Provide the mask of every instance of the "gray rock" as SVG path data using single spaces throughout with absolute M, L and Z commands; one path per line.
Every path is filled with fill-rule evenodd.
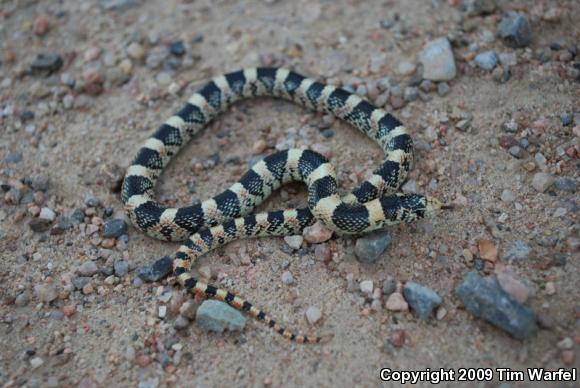
M 196 323 L 202 330 L 207 331 L 222 332 L 227 329 L 231 331 L 237 330 L 241 330 L 245 327 L 246 319 L 242 314 L 242 313 L 223 302 L 212 300 L 205 300 L 198 309 L 196 315 Z
M 479 67 L 484 70 L 493 70 L 497 64 L 498 60 L 497 54 L 493 51 L 487 51 L 478 54 L 475 58 L 474 63 Z
M 548 173 L 546 173 L 540 172 L 535 174 L 532 180 L 532 187 L 542 194 L 544 192 L 554 183 L 555 179 L 553 175 Z
M 34 286 L 34 291 L 37 298 L 42 302 L 48 303 L 55 300 L 58 296 L 58 292 L 55 286 L 51 284 L 38 284 Z
M 409 86 L 404 89 L 404 100 L 408 102 L 416 101 L 419 95 L 417 87 L 413 87 Z
M 518 339 L 524 339 L 533 335 L 537 330 L 535 314 L 531 309 L 511 299 L 509 295 L 504 291 L 501 288 L 495 277 L 482 278 L 477 272 L 473 271 L 467 274 L 461 284 L 456 288 L 455 292 L 468 311 L 477 317 L 484 319 Z
M 468 15 L 472 16 L 488 14 L 492 13 L 496 9 L 496 4 L 495 0 L 462 0 L 462 8 Z
M 23 307 L 27 305 L 30 301 L 30 295 L 28 291 L 25 291 L 21 293 L 15 298 L 15 305 L 19 307 Z
M 129 270 L 129 263 L 125 260 L 119 260 L 114 262 L 114 272 L 117 277 L 121 277 L 126 276 Z
M 532 32 L 528 20 L 525 16 L 521 15 L 516 12 L 510 11 L 500 22 L 497 27 L 497 36 L 502 39 L 505 44 L 509 46 L 518 48 L 525 47 L 532 41 Z
M 177 330 L 183 330 L 189 327 L 189 320 L 186 318 L 180 315 L 175 319 L 175 320 L 173 323 L 173 327 Z
M 46 231 L 50 228 L 51 221 L 45 219 L 35 218 L 31 220 L 28 224 L 31 230 L 36 233 L 41 233 Z
M 502 260 L 509 261 L 517 261 L 524 260 L 528 259 L 531 252 L 531 249 L 527 243 L 521 240 L 516 240 L 506 249 L 502 256 Z
M 56 53 L 42 53 L 37 55 L 37 56 L 31 64 L 31 71 L 35 72 L 48 73 L 52 73 L 58 71 L 62 67 L 63 63 L 62 59 L 60 55 Z
M 382 293 L 387 296 L 388 296 L 395 292 L 397 287 L 397 283 L 394 278 L 389 276 L 388 278 L 384 280 L 382 287 Z
M 555 180 L 554 185 L 556 189 L 563 191 L 571 192 L 575 192 L 577 188 L 577 183 L 571 178 L 564 177 L 560 177 Z
M 83 211 L 79 209 L 76 209 L 71 213 L 70 218 L 74 224 L 79 224 L 83 222 L 85 217 Z
M 84 201 L 85 205 L 91 207 L 97 207 L 100 203 L 100 201 L 94 196 L 95 195 L 89 194 L 85 196 Z
M 151 265 L 143 266 L 137 269 L 137 273 L 139 277 L 143 280 L 147 282 L 154 282 L 159 280 L 165 277 L 171 273 L 173 269 L 173 259 L 169 256 L 164 256 Z
M 442 82 L 437 84 L 437 91 L 438 95 L 442 97 L 446 95 L 450 92 L 450 88 L 447 82 Z
M 447 81 L 452 79 L 456 76 L 457 71 L 453 54 L 449 40 L 443 37 L 434 40 L 427 43 L 419 55 L 419 60 L 423 65 L 423 78 L 434 81 Z
M 126 233 L 127 227 L 126 222 L 122 219 L 114 219 L 106 222 L 104 226 L 103 233 L 103 238 L 117 238 Z
M 98 272 L 98 268 L 96 264 L 91 260 L 88 260 L 84 262 L 78 267 L 78 271 L 81 276 L 90 277 L 97 273 Z
M 4 159 L 5 162 L 11 164 L 15 164 L 21 162 L 23 159 L 23 154 L 20 152 L 11 152 L 13 153 L 9 153 Z
M 403 292 L 406 301 L 420 319 L 427 320 L 432 316 L 434 309 L 442 303 L 442 298 L 433 290 L 413 282 L 407 282 L 404 287 Z
M 135 0 L 99 0 L 99 3 L 101 7 L 105 10 L 123 10 L 134 6 L 138 4 L 139 3 Z
M 381 253 L 383 253 L 390 244 L 392 240 L 392 236 L 386 231 L 376 231 L 357 239 L 354 250 L 356 258 L 361 262 L 366 263 L 374 263 Z
M 510 147 L 508 151 L 512 156 L 518 159 L 520 159 L 525 155 L 525 151 L 519 146 L 517 145 L 513 145 L 515 146 Z
M 288 271 L 285 271 L 282 275 L 281 280 L 282 278 L 282 282 L 286 285 L 290 285 L 294 283 L 294 279 L 292 274 Z
M 78 290 L 82 289 L 85 285 L 91 281 L 91 278 L 89 277 L 85 277 L 81 276 L 81 277 L 74 278 L 72 281 L 73 287 L 77 290 Z

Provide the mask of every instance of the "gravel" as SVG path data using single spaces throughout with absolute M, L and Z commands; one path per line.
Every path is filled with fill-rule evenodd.
M 467 274 L 460 285 L 456 288 L 455 292 L 468 311 L 477 317 L 485 320 L 493 324 L 518 339 L 523 339 L 528 338 L 535 334 L 536 330 L 536 318 L 534 312 L 527 307 L 511 299 L 507 293 L 501 289 L 496 278 L 491 277 L 483 278 L 477 272 L 473 271 Z
M 520 48 L 525 47 L 532 41 L 532 34 L 528 19 L 524 16 L 516 12 L 510 11 L 499 23 L 497 27 L 497 36 L 502 39 L 505 44 L 511 47 Z
M 405 299 L 411 308 L 421 320 L 428 320 L 433 314 L 434 309 L 442 303 L 442 298 L 433 290 L 413 282 L 407 282 L 404 287 L 403 292 Z
M 39 219 L 45 220 L 51 222 L 55 220 L 56 216 L 56 214 L 50 208 L 44 207 L 42 207 L 39 215 Z
M 483 52 L 477 55 L 474 60 L 475 64 L 479 67 L 484 70 L 493 70 L 497 64 L 498 60 L 497 54 L 493 51 L 486 51 L 488 52 Z
M 294 235 L 292 236 L 286 236 L 285 235 L 284 240 L 289 247 L 295 250 L 298 250 L 301 246 L 303 242 L 304 238 L 303 236 L 299 235 Z
M 354 250 L 356 258 L 363 263 L 374 263 L 380 255 L 385 251 L 392 241 L 392 237 L 388 231 L 376 231 L 357 239 Z
M 103 229 L 103 238 L 117 238 L 126 233 L 127 229 L 127 223 L 122 219 L 113 219 L 106 222 Z
M 115 275 L 118 277 L 121 277 L 126 276 L 129 270 L 129 265 L 128 261 L 124 260 L 117 260 L 119 261 L 115 261 L 113 266 Z
M 457 71 L 455 61 L 450 42 L 447 38 L 438 38 L 427 43 L 419 55 L 419 60 L 423 65 L 423 78 L 432 81 L 446 81 L 451 80 L 456 77 Z
M 246 319 L 242 314 L 242 313 L 223 302 L 212 300 L 205 300 L 197 310 L 195 321 L 198 327 L 205 331 L 222 332 L 226 329 L 232 331 L 240 331 L 245 327 Z

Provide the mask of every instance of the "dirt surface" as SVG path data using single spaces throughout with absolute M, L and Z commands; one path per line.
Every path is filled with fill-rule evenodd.
M 0 5 L 0 157 L 2 192 L 0 215 L 0 383 L 6 386 L 280 386 L 380 386 L 379 369 L 420 370 L 427 368 L 579 368 L 580 310 L 577 203 L 578 159 L 580 129 L 578 67 L 573 53 L 580 36 L 580 9 L 575 1 L 500 1 L 492 14 L 468 15 L 456 1 L 253 1 L 3 1 Z M 310 333 L 334 333 L 332 342 L 318 346 L 300 346 L 286 342 L 250 318 L 243 332 L 205 333 L 192 322 L 185 330 L 173 328 L 183 296 L 172 282 L 142 283 L 136 269 L 176 250 L 179 244 L 154 241 L 130 225 L 125 237 L 104 239 L 102 224 L 123 214 L 116 183 L 146 138 L 210 77 L 244 67 L 263 65 L 286 66 L 313 77 L 349 87 L 374 100 L 380 97 L 374 81 L 391 77 L 391 94 L 385 106 L 409 127 L 417 146 L 415 167 L 409 178 L 418 190 L 454 204 L 457 208 L 411 225 L 390 229 L 393 241 L 374 263 L 360 263 L 353 253 L 355 238 L 336 236 L 318 248 L 306 242 L 295 252 L 280 237 L 235 242 L 203 257 L 197 266 L 210 268 L 215 283 L 239 292 L 288 327 Z M 282 101 L 262 99 L 240 102 L 188 145 L 164 174 L 157 196 L 166 204 L 185 204 L 217 194 L 243 174 L 252 158 L 288 145 L 309 147 L 327 153 L 338 169 L 341 188 L 345 193 L 381 162 L 381 149 L 347 125 Z M 454 291 L 468 272 L 475 269 L 490 276 L 503 276 L 513 298 L 524 297 L 538 318 L 539 330 L 522 341 L 468 313 Z M 458 75 L 447 83 L 451 90 L 419 91 L 419 99 L 404 98 L 402 90 L 421 81 L 420 72 L 406 75 L 402 61 L 414 67 L 426 42 L 447 35 L 452 41 Z M 357 282 L 371 279 L 379 290 L 389 277 L 398 282 L 414 281 L 437 292 L 444 301 L 431 319 L 421 322 L 412 310 L 397 312 L 384 307 L 389 295 L 363 296 Z M 529 19 L 533 40 L 526 48 L 511 48 L 495 36 L 497 24 L 508 10 L 517 10 Z M 506 82 L 498 82 L 502 72 L 481 70 L 472 62 L 476 54 L 489 50 L 517 55 Z M 305 203 L 304 189 L 299 185 L 285 188 L 260 208 L 273 209 Z M 58 53 L 63 65 L 49 74 L 29 69 L 39 53 Z M 551 179 L 569 178 L 566 190 L 561 180 L 540 192 L 531 182 L 543 171 Z M 78 290 L 79 266 L 92 259 L 99 269 Z M 507 260 L 505 253 L 519 239 L 531 250 L 520 260 Z M 313 326 L 304 317 L 309 306 L 319 308 L 324 317 Z M 34 232 L 30 225 L 38 216 L 52 218 L 45 208 L 55 213 L 56 218 Z M 79 208 L 82 221 L 69 228 L 58 225 Z M 129 263 L 129 272 L 115 277 L 110 268 L 121 259 Z M 182 40 L 185 54 L 175 45 L 172 53 L 162 54 L 172 42 Z M 288 270 L 295 282 L 286 286 L 281 277 Z M 508 382 L 500 386 L 527 386 L 529 382 Z M 159 307 L 168 306 L 167 317 L 159 317 Z M 479 386 L 498 386 L 497 378 Z M 107 10 L 113 2 L 124 6 Z M 466 118 L 466 128 L 455 127 Z

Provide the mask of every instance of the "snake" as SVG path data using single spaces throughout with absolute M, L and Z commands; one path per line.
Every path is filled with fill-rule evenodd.
M 436 198 L 415 193 L 402 193 L 398 190 L 406 180 L 413 163 L 414 154 L 413 143 L 408 130 L 397 118 L 358 95 L 341 88 L 315 80 L 285 68 L 260 67 L 247 68 L 215 77 L 194 93 L 180 110 L 164 122 L 144 144 L 128 168 L 122 186 L 121 197 L 126 213 L 134 226 L 149 236 L 166 241 L 185 241 L 171 258 L 173 262 L 172 275 L 182 287 L 195 295 L 220 300 L 262 322 L 286 339 L 300 343 L 325 343 L 332 335 L 316 336 L 300 335 L 283 327 L 262 310 L 243 298 L 223 288 L 203 282 L 190 271 L 194 262 L 204 254 L 233 240 L 253 237 L 298 235 L 317 221 L 338 234 L 359 235 L 400 223 L 410 223 L 447 207 Z M 274 153 L 257 162 L 235 183 L 225 191 L 207 200 L 186 207 L 167 207 L 155 199 L 155 184 L 166 166 L 193 137 L 233 104 L 244 98 L 267 97 L 287 100 L 313 111 L 331 114 L 367 135 L 381 147 L 385 155 L 384 159 L 371 175 L 347 195 L 339 195 L 336 170 L 325 156 L 305 148 L 292 148 Z M 281 186 L 291 182 L 304 182 L 307 187 L 307 207 L 254 213 L 254 209 Z

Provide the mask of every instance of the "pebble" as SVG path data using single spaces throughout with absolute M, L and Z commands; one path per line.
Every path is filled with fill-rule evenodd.
M 493 70 L 497 64 L 498 60 L 497 54 L 493 51 L 487 51 L 479 54 L 475 57 L 474 61 L 477 66 L 484 70 Z
M 509 67 L 505 66 L 501 67 L 496 67 L 492 72 L 492 76 L 495 81 L 499 83 L 505 83 L 509 80 L 510 76 L 510 72 Z
M 326 263 L 330 262 L 332 259 L 332 252 L 328 244 L 324 243 L 322 244 L 316 244 L 314 252 L 315 256 L 315 258 L 319 261 Z
M 9 153 L 4 159 L 5 162 L 8 163 L 13 164 L 20 163 L 23 159 L 23 154 L 20 152 L 11 152 L 13 153 Z
M 173 323 L 173 327 L 177 330 L 183 330 L 189 327 L 189 320 L 186 318 L 180 315 L 175 319 L 175 320 Z
M 64 108 L 67 109 L 71 109 L 74 105 L 74 101 L 75 99 L 73 95 L 71 94 L 66 94 L 63 98 L 62 100 Z
M 113 266 L 115 275 L 118 277 L 121 277 L 126 276 L 129 270 L 129 265 L 128 261 L 124 260 L 118 260 L 116 261 L 115 261 Z
M 444 37 L 430 41 L 426 44 L 419 55 L 419 60 L 423 65 L 423 78 L 428 80 L 437 81 L 449 81 L 456 77 L 457 71 L 455 61 L 449 40 Z
M 51 284 L 38 284 L 34 286 L 34 292 L 39 301 L 47 303 L 51 302 L 57 299 L 58 295 L 58 292 L 55 286 Z
M 56 214 L 50 208 L 44 207 L 42 207 L 39 215 L 39 219 L 45 220 L 51 222 L 56 218 Z
M 497 248 L 494 243 L 488 240 L 479 240 L 478 242 L 478 246 L 480 257 L 485 260 L 494 262 L 496 261 L 498 256 L 498 252 Z
M 167 256 L 164 256 L 151 265 L 142 266 L 137 269 L 137 273 L 139 277 L 143 280 L 147 282 L 154 282 L 159 280 L 165 277 L 171 273 L 173 269 L 173 261 L 171 257 Z
M 402 61 L 404 62 L 400 62 L 397 68 L 397 73 L 400 75 L 409 76 L 407 75 L 412 75 L 416 70 L 416 66 L 414 63 L 410 62 Z
M 393 292 L 388 298 L 385 304 L 386 309 L 390 311 L 403 312 L 408 311 L 408 304 L 405 300 L 403 296 L 400 292 Z
M 318 221 L 313 225 L 305 228 L 303 232 L 303 236 L 306 241 L 310 243 L 320 243 L 324 242 L 328 240 L 332 237 L 333 232 L 325 227 L 324 224 Z
M 496 6 L 496 0 L 462 0 L 462 9 L 470 16 L 474 16 L 490 14 L 495 10 Z
M 505 44 L 511 47 L 519 48 L 526 47 L 531 42 L 532 34 L 528 19 L 524 16 L 516 12 L 510 11 L 499 23 L 497 27 L 497 36 L 502 39 Z
M 501 200 L 506 203 L 510 203 L 514 202 L 516 198 L 514 193 L 511 191 L 507 189 L 504 189 L 501 195 Z
M 535 174 L 532 180 L 532 187 L 537 191 L 541 193 L 545 192 L 555 181 L 554 175 L 547 173 L 540 172 Z
M 292 272 L 286 271 L 282 274 L 281 280 L 282 279 L 283 284 L 287 285 L 291 285 L 294 283 L 294 279 L 291 273 Z
M 113 219 L 108 221 L 104 224 L 103 233 L 103 238 L 117 238 L 126 233 L 127 229 L 127 223 L 122 219 Z
M 407 282 L 404 287 L 403 292 L 405 299 L 417 316 L 422 320 L 428 320 L 433 314 L 434 309 L 438 307 L 442 302 L 442 298 L 433 290 L 413 282 Z
M 380 255 L 385 251 L 392 241 L 392 237 L 390 233 L 386 231 L 377 231 L 365 235 L 357 239 L 354 250 L 355 256 L 357 260 L 363 263 L 374 263 Z
M 223 302 L 212 300 L 205 300 L 197 310 L 195 321 L 200 328 L 205 331 L 222 332 L 227 329 L 231 331 L 240 331 L 245 327 L 246 319 L 242 313 Z
M 163 305 L 158 307 L 158 317 L 162 319 L 164 319 L 166 317 L 167 313 L 167 306 Z
M 44 362 L 42 358 L 38 357 L 34 357 L 29 360 L 32 369 L 35 369 L 39 367 L 44 364 Z
M 405 87 L 403 96 L 405 101 L 410 102 L 417 100 L 419 96 L 418 88 L 416 87 Z
M 47 15 L 40 15 L 34 20 L 33 27 L 33 33 L 39 36 L 42 36 L 46 34 L 49 30 L 50 26 L 49 19 Z
M 127 54 L 133 59 L 137 60 L 141 60 L 145 57 L 146 53 L 145 48 L 144 50 L 143 46 L 136 42 L 132 42 L 127 48 Z
M 295 250 L 298 250 L 301 246 L 303 242 L 304 238 L 303 236 L 299 235 L 293 235 L 291 236 L 286 236 L 285 235 L 284 240 L 289 247 Z
M 360 288 L 360 291 L 364 294 L 368 295 L 369 296 L 372 294 L 374 287 L 373 281 L 371 280 L 364 280 L 359 283 Z
M 21 293 L 15 298 L 15 305 L 19 307 L 22 307 L 27 306 L 30 300 L 30 295 L 28 291 L 25 291 Z
M 497 279 L 491 277 L 483 278 L 477 272 L 473 271 L 467 274 L 460 285 L 456 288 L 455 292 L 468 311 L 477 317 L 485 320 L 493 324 L 499 328 L 507 332 L 517 339 L 524 339 L 532 336 L 536 331 L 536 318 L 534 312 L 527 307 L 513 300 L 499 285 Z
M 405 330 L 401 329 L 397 330 L 396 330 L 390 335 L 388 340 L 390 344 L 391 344 L 395 347 L 399 348 L 403 346 L 405 341 L 406 334 Z
M 437 91 L 438 95 L 442 97 L 448 94 L 450 90 L 450 88 L 447 82 L 442 82 L 437 84 Z
M 502 260 L 509 261 L 514 261 L 527 260 L 531 252 L 531 249 L 527 243 L 521 240 L 516 240 L 506 249 L 502 256 Z
M 510 295 L 513 299 L 519 303 L 524 303 L 528 300 L 531 290 L 519 279 L 517 277 L 510 268 L 503 267 L 496 271 L 496 277 L 499 284 L 504 291 Z
M 38 54 L 31 64 L 31 71 L 36 72 L 41 72 L 50 73 L 58 71 L 63 65 L 63 61 L 60 55 L 56 53 L 42 53 Z
M 322 312 L 317 307 L 311 306 L 309 307 L 308 307 L 305 313 L 306 318 L 308 322 L 312 325 L 315 325 L 322 317 Z
M 383 295 L 390 295 L 394 292 L 395 292 L 397 287 L 397 283 L 394 278 L 389 276 L 388 278 L 383 281 L 382 290 Z
M 525 151 L 519 146 L 517 145 L 513 145 L 515 146 L 510 147 L 508 151 L 510 154 L 511 155 L 518 159 L 520 159 L 525 155 Z
M 41 233 L 47 231 L 50 227 L 51 222 L 48 220 L 39 218 L 35 218 L 31 220 L 28 224 L 31 230 L 36 233 Z
M 192 301 L 186 301 L 186 302 L 182 304 L 179 310 L 180 315 L 190 320 L 192 320 L 195 318 L 199 305 L 196 303 Z
M 78 271 L 81 276 L 91 277 L 92 276 L 98 272 L 98 268 L 96 264 L 91 260 L 88 260 L 84 262 L 78 267 Z
M 555 180 L 554 185 L 555 188 L 562 191 L 572 192 L 572 193 L 576 191 L 577 189 L 577 184 L 573 179 L 565 177 L 560 177 Z
M 180 57 L 184 55 L 186 51 L 185 46 L 182 40 L 178 40 L 171 43 L 170 42 L 169 49 L 170 53 L 176 56 Z
M 84 199 L 84 203 L 86 206 L 93 207 L 97 207 L 100 203 L 100 202 L 96 197 L 91 194 L 87 194 Z

